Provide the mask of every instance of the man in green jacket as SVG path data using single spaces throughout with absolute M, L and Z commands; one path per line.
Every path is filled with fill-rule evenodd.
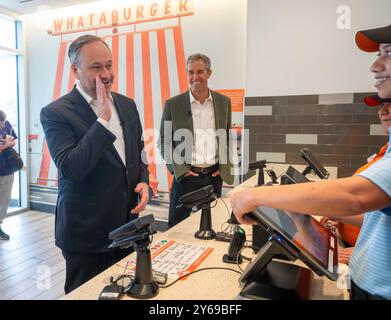
M 233 175 L 229 149 L 229 130 L 231 126 L 231 102 L 229 98 L 209 89 L 208 80 L 212 74 L 210 58 L 202 54 L 195 54 L 188 57 L 187 62 L 187 74 L 190 87 L 188 91 L 171 98 L 166 101 L 161 121 L 160 132 L 159 149 L 168 169 L 174 176 L 172 187 L 170 193 L 170 203 L 168 224 L 170 228 L 190 216 L 191 209 L 177 209 L 179 198 L 183 195 L 209 185 L 213 185 L 215 194 L 221 196 L 222 185 L 223 181 L 229 184 L 233 183 Z

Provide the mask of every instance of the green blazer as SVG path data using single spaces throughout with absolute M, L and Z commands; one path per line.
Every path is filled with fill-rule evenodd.
M 166 101 L 161 121 L 160 130 L 160 140 L 158 140 L 158 147 L 168 169 L 177 179 L 180 178 L 190 169 L 192 160 L 193 128 L 193 122 L 191 112 L 191 108 L 189 91 L 173 97 Z M 229 131 L 231 127 L 231 102 L 229 98 L 216 92 L 211 91 L 213 101 L 215 120 L 215 128 L 221 133 L 224 132 L 225 138 L 220 134 L 218 136 L 218 145 L 219 161 L 221 176 L 224 182 L 228 184 L 233 184 L 234 179 L 231 160 L 228 152 L 229 148 Z

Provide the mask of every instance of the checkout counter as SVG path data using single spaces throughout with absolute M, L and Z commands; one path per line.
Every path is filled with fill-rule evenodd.
M 227 253 L 229 243 L 213 240 L 201 240 L 194 237 L 194 233 L 198 230 L 200 222 L 200 210 L 179 224 L 165 232 L 154 235 L 152 244 L 172 242 L 197 246 L 208 247 L 207 256 L 197 265 L 197 269 L 204 268 L 211 268 L 190 275 L 184 279 L 178 281 L 170 287 L 160 289 L 159 293 L 152 299 L 163 300 L 228 300 L 237 299 L 242 287 L 239 281 L 240 274 L 226 269 L 212 269 L 216 268 L 227 268 L 242 272 L 236 264 L 227 264 L 222 261 L 223 256 Z M 106 270 L 64 297 L 63 300 L 97 300 L 103 288 L 110 284 L 110 277 L 115 277 L 123 274 L 128 260 L 136 258 L 134 253 Z M 338 289 L 337 282 L 329 280 L 326 276 L 321 277 L 314 273 L 310 298 L 317 300 L 337 300 L 348 299 L 348 294 L 346 290 Z M 216 232 L 221 230 L 222 225 L 230 218 L 231 210 L 228 198 L 218 199 L 211 211 L 213 228 Z M 253 177 L 241 184 L 238 188 L 254 186 L 257 178 Z M 242 254 L 253 259 L 257 255 L 250 249 L 245 249 Z M 247 240 L 251 239 L 252 226 L 242 226 L 247 235 Z M 243 270 L 249 262 L 245 260 L 240 266 Z M 300 260 L 296 260 L 293 264 L 305 266 Z M 122 299 L 132 299 L 125 294 Z M 174 281 L 168 277 L 168 284 Z

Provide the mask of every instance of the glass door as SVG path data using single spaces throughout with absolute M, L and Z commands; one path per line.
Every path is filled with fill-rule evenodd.
M 0 70 L 2 70 L 2 75 L 0 78 L 0 109 L 6 114 L 6 119 L 11 125 L 18 138 L 15 148 L 21 155 L 26 167 L 15 173 L 10 204 L 8 210 L 8 214 L 19 211 L 23 208 L 27 207 L 27 195 L 26 152 L 24 147 L 26 144 L 26 121 L 24 101 L 24 56 L 22 50 L 23 45 L 21 33 L 22 29 L 21 26 L 22 22 L 12 17 L 0 14 Z
M 0 70 L 4 70 L 5 77 L 0 77 L 0 108 L 6 115 L 6 119 L 11 125 L 19 139 L 18 103 L 17 90 L 17 80 L 16 57 L 15 56 L 0 52 Z M 14 174 L 14 180 L 10 205 L 9 207 L 9 211 L 20 207 L 20 173 L 19 171 Z M 18 142 L 15 148 L 19 153 L 19 144 Z

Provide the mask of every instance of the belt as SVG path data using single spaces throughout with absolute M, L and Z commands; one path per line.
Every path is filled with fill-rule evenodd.
M 203 168 L 201 167 L 197 167 L 191 166 L 190 170 L 194 172 L 194 173 L 201 174 L 209 174 L 213 173 L 219 169 L 219 164 L 217 164 L 212 166 Z

